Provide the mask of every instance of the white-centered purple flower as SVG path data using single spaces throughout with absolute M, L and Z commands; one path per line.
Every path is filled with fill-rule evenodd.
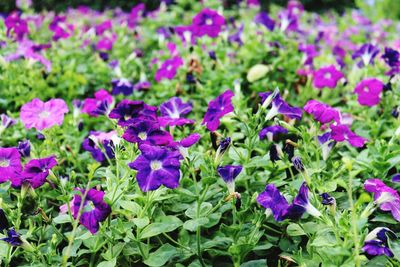
M 360 59 L 360 61 L 356 64 L 360 67 L 363 67 L 372 64 L 374 64 L 374 60 L 377 55 L 379 54 L 380 50 L 378 47 L 371 44 L 364 44 L 357 50 L 353 53 L 352 58 L 353 59 Z
M 224 166 L 220 166 L 216 169 L 218 173 L 225 182 L 227 185 L 228 190 L 230 194 L 234 194 L 235 192 L 235 183 L 234 181 L 237 176 L 241 173 L 243 167 L 239 165 L 228 165 Z
M 142 120 L 128 126 L 124 133 L 122 137 L 129 142 L 133 143 L 144 144 L 148 144 L 160 146 L 167 146 L 169 145 L 174 141 L 170 133 L 166 131 L 160 129 L 160 125 L 152 121 L 146 120 Z
M 260 12 L 255 16 L 254 21 L 255 22 L 258 24 L 260 24 L 267 28 L 268 30 L 273 31 L 275 26 L 275 21 L 269 17 L 268 13 L 264 12 Z
M 124 78 L 119 78 L 121 79 L 113 79 L 111 83 L 112 85 L 112 93 L 113 95 L 122 94 L 126 96 L 127 96 L 133 93 L 133 90 L 134 88 L 131 82 L 128 80 Z
M 192 108 L 191 102 L 185 103 L 178 97 L 173 97 L 160 105 L 160 109 L 161 117 L 158 118 L 159 124 L 160 122 L 161 127 L 170 126 L 176 126 L 174 125 L 181 126 L 187 124 L 192 124 L 195 122 L 184 117 L 184 116 L 191 112 Z
M 99 162 L 104 162 L 107 158 L 111 159 L 114 158 L 114 146 L 112 141 L 117 135 L 116 131 L 104 132 L 99 132 L 91 131 L 89 137 L 85 138 L 82 144 L 82 148 L 86 151 L 90 152 L 95 160 Z
M 135 123 L 141 120 L 145 120 L 150 121 L 157 122 L 157 112 L 158 108 L 153 106 L 149 106 L 142 101 L 125 99 L 120 102 L 117 105 L 109 114 L 109 118 L 118 120 L 118 125 L 125 127 Z
M 275 136 L 279 134 L 287 134 L 288 132 L 289 131 L 285 128 L 279 125 L 273 125 L 264 128 L 259 132 L 259 136 L 260 140 L 262 140 L 266 138 L 268 138 L 269 141 L 272 142 L 274 137 Z
M 281 114 L 286 116 L 292 119 L 296 119 L 300 120 L 302 116 L 302 109 L 298 107 L 293 107 L 283 100 L 279 93 L 277 93 L 273 98 L 271 104 L 271 108 L 268 113 L 265 120 L 269 120 L 276 116 L 276 115 Z M 262 103 L 263 103 L 274 93 L 270 92 L 266 92 L 262 93 L 259 93 L 259 95 L 262 99 Z
M 231 100 L 234 95 L 234 93 L 230 90 L 228 90 L 223 93 L 214 99 L 209 102 L 207 111 L 203 119 L 202 125 L 206 125 L 207 129 L 213 132 L 217 130 L 220 124 L 220 119 L 225 115 L 233 111 L 234 109 Z
M 154 77 L 157 82 L 159 82 L 164 79 L 172 80 L 176 75 L 178 70 L 184 63 L 181 57 L 177 56 L 174 57 L 169 59 L 168 59 L 163 62 L 161 66 L 156 72 Z
M 18 176 L 22 170 L 22 166 L 20 160 L 20 155 L 17 149 L 13 147 L 11 148 L 1 148 L 0 146 L 0 183 L 3 183 Z
M 225 24 L 225 20 L 223 16 L 222 16 L 217 12 L 210 9 L 206 8 L 201 11 L 193 18 L 191 28 L 193 36 L 200 37 L 206 35 L 212 38 L 217 38 L 220 32 L 221 32 L 222 28 Z
M 366 236 L 364 241 L 364 245 L 362 249 L 367 254 L 372 256 L 385 255 L 389 257 L 393 257 L 394 255 L 390 248 L 388 244 L 388 236 L 392 237 L 393 238 L 397 238 L 396 234 L 389 229 L 384 227 L 380 227 L 376 228 L 372 231 Z

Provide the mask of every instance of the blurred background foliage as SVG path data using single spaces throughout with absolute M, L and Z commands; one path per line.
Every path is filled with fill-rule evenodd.
M 332 10 L 341 13 L 348 8 L 360 8 L 373 20 L 384 18 L 393 19 L 400 19 L 400 0 L 301 0 L 306 10 L 310 11 L 321 12 Z M 114 8 L 119 7 L 124 10 L 130 10 L 131 8 L 139 3 L 144 3 L 149 11 L 155 9 L 159 6 L 160 0 L 72 0 L 32 0 L 34 9 L 37 11 L 48 10 L 53 10 L 57 12 L 61 12 L 65 10 L 69 7 L 77 7 L 81 5 L 88 6 L 97 10 L 103 10 L 109 8 Z M 8 13 L 16 9 L 15 0 L 0 0 L 0 13 Z M 274 4 L 284 6 L 287 4 L 288 0 L 260 0 L 262 10 L 268 10 L 270 5 Z M 234 8 L 235 6 L 241 0 L 220 0 L 223 1 L 226 8 Z M 190 1 L 180 0 L 170 1 L 171 2 L 183 2 L 187 3 L 186 7 L 190 10 Z

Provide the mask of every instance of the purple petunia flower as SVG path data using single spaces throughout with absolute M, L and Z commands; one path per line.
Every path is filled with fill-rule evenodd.
M 352 146 L 357 147 L 363 147 L 364 145 L 367 141 L 368 140 L 364 138 L 357 135 L 353 132 L 351 131 L 347 125 L 340 124 L 338 125 L 331 125 L 330 127 L 332 131 L 331 132 L 331 138 L 336 141 L 339 142 L 348 141 Z
M 49 128 L 55 125 L 62 125 L 64 118 L 64 114 L 68 112 L 69 110 L 64 100 L 60 99 L 52 99 L 46 102 L 44 102 L 37 98 L 25 104 L 21 107 L 20 116 L 21 121 L 22 121 L 27 129 L 34 128 L 41 130 Z
M 259 137 L 261 141 L 267 137 L 270 142 L 272 142 L 275 135 L 282 134 L 287 134 L 288 132 L 289 131 L 285 128 L 279 125 L 272 125 L 274 126 L 270 126 L 263 128 L 259 133 Z
M 202 125 L 206 125 L 207 129 L 213 132 L 217 130 L 220 124 L 220 118 L 221 118 L 226 114 L 232 112 L 234 109 L 231 100 L 234 95 L 234 93 L 230 90 L 228 90 L 223 93 L 214 99 L 209 102 L 207 111 L 203 119 Z
M 15 148 L 0 148 L 0 183 L 4 183 L 8 180 L 12 179 L 19 175 L 22 170 L 22 168 L 20 160 L 20 155 L 17 149 Z
M 119 78 L 121 79 L 113 79 L 111 83 L 112 83 L 112 94 L 114 95 L 121 94 L 121 93 L 126 96 L 132 94 L 133 92 L 134 87 L 133 86 L 128 80 L 124 78 Z
M 376 228 L 368 234 L 365 238 L 364 245 L 362 249 L 364 252 L 372 256 L 383 255 L 385 255 L 389 257 L 393 257 L 394 255 L 390 248 L 389 249 L 388 240 L 388 234 L 393 237 L 396 237 L 396 234 L 389 229 L 384 227 L 380 227 Z
M 20 246 L 24 243 L 23 242 L 21 239 L 19 234 L 13 228 L 7 231 L 7 236 L 8 237 L 0 239 L 8 243 L 13 246 Z
M 133 169 L 137 170 L 136 178 L 138 182 L 140 189 L 144 192 L 157 189 L 162 185 L 172 189 L 179 186 L 180 174 L 180 162 L 181 156 L 179 151 L 172 151 L 166 148 L 147 145 L 144 144 L 140 146 L 141 153 L 134 162 L 129 163 L 128 166 Z
M 400 183 L 400 173 L 396 173 L 398 174 L 393 175 L 392 180 L 392 182 Z
M 24 184 L 29 184 L 32 188 L 36 188 L 40 187 L 45 183 L 51 169 L 58 164 L 54 155 L 45 158 L 35 159 L 30 160 L 25 166 L 23 172 L 18 176 L 12 179 L 11 178 L 12 187 L 16 188 L 20 188 Z
M 192 26 L 192 33 L 194 36 L 201 37 L 205 35 L 210 36 L 208 37 L 214 38 L 218 37 L 219 33 L 221 32 L 222 28 L 225 24 L 225 20 L 223 16 L 222 16 L 217 12 L 210 9 L 206 8 L 201 11 L 193 18 L 191 28 Z
M 169 132 L 161 130 L 159 125 L 153 121 L 143 120 L 136 123 L 129 125 L 122 137 L 129 142 L 133 143 L 144 144 L 148 144 L 162 146 L 166 146 L 172 143 L 173 139 Z
M 283 32 L 287 31 L 285 30 L 292 31 L 297 31 L 298 29 L 298 17 L 288 10 L 282 10 L 278 15 L 278 16 L 280 20 L 280 30 Z
M 84 201 L 82 213 L 78 221 L 94 235 L 99 229 L 99 224 L 105 220 L 110 215 L 111 211 L 111 207 L 104 201 L 104 197 L 105 193 L 101 191 L 94 189 L 89 189 L 86 195 L 85 201 Z M 75 193 L 73 201 L 72 214 L 75 219 L 77 218 L 79 213 L 82 202 L 82 198 L 85 194 L 85 190 L 77 188 L 75 191 L 81 191 L 82 197 L 79 193 Z
M 110 20 L 106 20 L 101 23 L 95 26 L 96 35 L 102 35 L 104 32 L 112 29 L 112 21 Z
M 94 94 L 95 98 L 86 98 L 83 105 L 82 112 L 86 113 L 93 117 L 97 117 L 102 114 L 105 114 L 104 109 L 106 110 L 105 112 L 107 112 L 108 108 L 108 106 L 112 104 L 113 100 L 113 98 L 106 90 L 102 89 L 101 89 Z
M 159 82 L 163 79 L 167 79 L 172 80 L 175 76 L 177 72 L 178 68 L 184 64 L 183 59 L 177 56 L 170 59 L 165 60 L 159 69 L 156 71 L 155 78 L 156 81 Z
M 49 28 L 54 34 L 52 38 L 54 41 L 58 41 L 60 39 L 66 39 L 70 37 L 73 33 L 74 29 L 74 25 L 67 23 L 66 22 L 67 17 L 65 16 L 55 16 L 53 20 L 49 25 Z
M 182 139 L 181 140 L 171 144 L 169 146 L 173 148 L 178 149 L 181 154 L 184 158 L 187 158 L 189 156 L 188 152 L 188 148 L 192 146 L 198 142 L 200 140 L 201 136 L 201 135 L 197 133 L 194 133 Z
M 329 194 L 325 192 L 325 193 L 320 194 L 320 195 L 322 199 L 321 203 L 324 205 L 328 205 L 328 206 L 332 205 L 336 205 L 336 201 L 334 197 L 330 196 Z
M 392 49 L 388 47 L 385 47 L 384 53 L 382 56 L 387 65 L 393 68 L 394 67 L 400 67 L 400 53 L 396 50 Z
M 358 99 L 357 99 L 360 105 L 369 106 L 373 106 L 379 104 L 380 100 L 380 95 L 383 89 L 384 85 L 381 81 L 375 78 L 370 78 L 362 80 L 360 83 L 359 82 L 355 88 L 354 93 L 358 94 Z
M 335 143 L 335 142 L 331 140 L 331 133 L 329 132 L 325 133 L 324 134 L 317 137 L 319 143 L 321 147 L 322 153 L 322 157 L 325 162 L 328 158 L 330 152 Z
M 168 125 L 171 126 L 177 125 L 180 126 L 187 124 L 193 124 L 195 121 L 184 118 L 183 116 L 191 112 L 192 108 L 192 103 L 185 103 L 178 97 L 173 97 L 160 105 L 160 112 L 162 117 L 157 118 L 162 128 Z
M 357 64 L 360 68 L 374 63 L 374 59 L 378 54 L 380 51 L 378 47 L 371 44 L 364 44 L 357 50 L 353 53 L 352 58 L 352 59 L 356 59 L 359 58 L 360 60 Z
M 92 131 L 86 140 L 85 138 L 82 144 L 82 148 L 86 151 L 90 152 L 96 161 L 101 162 L 105 161 L 108 157 L 109 159 L 114 158 L 114 150 L 111 140 L 117 135 L 115 131 L 111 131 L 107 133 L 105 132 L 96 132 Z
M 140 120 L 146 120 L 150 121 L 157 122 L 157 107 L 147 105 L 142 101 L 130 100 L 124 99 L 110 112 L 109 117 L 112 119 L 118 119 L 118 125 L 125 127 L 130 125 Z
M 327 87 L 331 89 L 335 88 L 337 86 L 337 82 L 344 77 L 343 73 L 337 70 L 335 66 L 334 65 L 330 65 L 328 66 L 322 67 L 313 73 L 313 86 L 319 89 L 323 89 L 321 88 Z
M 23 37 L 29 33 L 29 30 L 28 25 L 26 20 L 22 19 L 19 13 L 17 12 L 12 12 L 4 21 L 5 25 L 7 28 L 7 34 L 6 32 L 7 37 L 10 37 L 12 32 L 15 35 L 16 39 L 20 40 L 24 38 Z
M 0 117 L 0 135 L 6 129 L 10 127 L 16 123 L 16 120 L 15 120 L 11 118 L 5 114 L 1 114 Z
M 259 12 L 261 13 L 257 14 L 254 20 L 256 23 L 261 24 L 267 28 L 268 30 L 273 31 L 275 26 L 275 21 L 269 17 L 269 15 L 265 12 Z
M 291 106 L 282 99 L 279 93 L 277 93 L 273 99 L 271 104 L 272 106 L 268 113 L 265 120 L 269 120 L 276 116 L 276 115 L 281 114 L 286 116 L 292 119 L 301 119 L 302 115 L 302 109 L 298 107 L 293 107 Z M 270 92 L 267 92 L 263 93 L 259 93 L 259 95 L 262 99 L 262 103 L 263 103 L 274 93 Z
M 225 182 L 227 185 L 228 190 L 230 194 L 234 194 L 235 192 L 235 184 L 234 180 L 241 172 L 243 167 L 239 165 L 237 166 L 231 165 L 228 165 L 224 166 L 220 166 L 216 169 L 218 173 Z
M 241 38 L 241 37 L 243 33 L 244 28 L 244 24 L 241 24 L 241 25 L 237 31 L 237 32 L 229 36 L 228 37 L 228 41 L 231 43 L 236 43 L 240 46 L 244 45 L 243 44 L 243 42 Z
M 266 214 L 268 215 L 272 213 L 276 221 L 281 221 L 285 219 L 290 219 L 294 220 L 298 219 L 306 212 L 313 216 L 318 217 L 322 215 L 309 201 L 309 192 L 307 184 L 304 182 L 301 186 L 298 194 L 293 201 L 290 206 L 284 196 L 282 196 L 278 189 L 272 184 L 267 185 L 265 190 L 257 196 L 257 202 L 265 208 L 266 208 Z
M 396 190 L 388 186 L 379 179 L 369 179 L 365 181 L 364 186 L 365 190 L 374 194 L 374 199 L 375 203 L 379 206 L 381 210 L 386 211 L 390 211 L 393 217 L 398 221 L 400 221 L 400 196 Z
M 97 51 L 100 51 L 100 53 L 105 53 L 112 50 L 114 44 L 117 39 L 117 35 L 115 34 L 110 35 L 112 36 L 104 36 L 97 42 L 95 47 Z
M 303 109 L 308 113 L 313 115 L 314 119 L 318 121 L 323 124 L 328 123 L 335 121 L 336 123 L 340 123 L 341 116 L 339 111 L 326 104 L 319 102 L 315 100 L 309 100 L 306 104 Z
M 305 54 L 304 65 L 313 65 L 313 61 L 316 56 L 318 56 L 318 53 L 317 48 L 315 45 L 311 44 L 300 44 L 298 49 Z
M 18 146 L 17 148 L 19 152 L 22 157 L 30 157 L 31 147 L 30 141 L 28 140 L 23 140 L 25 141 L 20 141 L 18 142 Z

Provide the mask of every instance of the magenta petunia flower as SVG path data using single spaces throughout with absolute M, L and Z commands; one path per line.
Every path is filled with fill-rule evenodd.
M 6 32 L 7 37 L 10 37 L 12 33 L 13 34 L 15 35 L 16 39 L 20 40 L 24 38 L 23 37 L 29 33 L 29 30 L 27 21 L 21 18 L 20 14 L 17 12 L 12 12 L 4 21 L 5 24 L 7 28 L 7 34 Z
M 184 117 L 183 116 L 191 112 L 192 108 L 192 103 L 185 103 L 178 97 L 173 97 L 160 105 L 160 112 L 162 116 L 158 118 L 161 127 L 170 126 L 176 126 L 174 125 L 181 126 L 187 124 L 192 124 L 195 122 L 192 120 L 190 120 Z
M 44 129 L 50 128 L 55 125 L 62 125 L 64 118 L 64 114 L 68 112 L 69 110 L 64 100 L 60 99 L 52 99 L 46 102 L 44 102 L 37 98 L 36 98 L 31 101 L 25 104 L 21 107 L 20 116 L 21 121 L 22 121 L 27 129 L 34 128 L 40 131 Z
M 94 234 L 99 230 L 100 222 L 103 222 L 110 215 L 111 211 L 111 207 L 104 201 L 105 192 L 94 189 L 89 189 L 86 195 L 85 201 L 84 201 L 82 213 L 80 217 L 79 222 L 93 234 Z M 75 191 L 79 191 L 81 194 L 76 192 L 73 199 L 71 209 L 73 217 L 76 219 L 78 216 L 82 202 L 82 197 L 85 193 L 85 190 L 83 189 L 76 188 Z
M 130 125 L 136 123 L 141 120 L 146 120 L 150 121 L 157 122 L 157 107 L 147 105 L 143 101 L 133 100 L 129 100 L 125 99 L 120 102 L 117 105 L 110 113 L 109 116 L 112 119 L 118 119 L 118 125 L 125 127 Z
M 203 120 L 202 125 L 206 125 L 207 129 L 211 131 L 213 131 L 217 130 L 220 124 L 220 118 L 221 118 L 226 114 L 232 112 L 234 109 L 231 100 L 234 95 L 234 93 L 230 90 L 228 90 L 223 93 L 213 100 L 209 101 L 208 108 Z
M 335 66 L 332 65 L 328 66 L 322 67 L 313 73 L 313 86 L 319 89 L 321 89 L 325 87 L 332 89 L 336 87 L 337 83 L 340 79 L 344 77 L 343 73 L 337 70 Z
M 54 41 L 58 41 L 60 39 L 66 39 L 70 37 L 73 33 L 74 29 L 74 25 L 67 23 L 66 22 L 67 17 L 65 16 L 55 16 L 53 20 L 49 25 L 49 28 L 54 34 L 52 38 Z
M 113 97 L 106 90 L 102 89 L 101 89 L 94 94 L 95 98 L 88 98 L 84 100 L 83 109 L 82 107 L 82 112 L 89 114 L 90 116 L 97 117 L 99 115 L 107 113 L 108 106 L 113 102 Z
M 304 107 L 304 110 L 308 113 L 312 115 L 313 115 L 314 119 L 318 121 L 323 124 L 332 122 L 333 121 L 340 123 L 340 120 L 341 116 L 339 111 L 333 108 L 328 105 L 321 102 L 319 102 L 315 100 L 309 100 Z
M 349 129 L 350 128 L 346 125 L 338 124 L 340 125 L 331 125 L 330 127 L 332 131 L 331 132 L 331 138 L 336 141 L 339 142 L 348 141 L 352 146 L 357 147 L 363 147 L 364 145 L 367 141 L 368 140 L 364 138 L 357 135 Z
M 134 162 L 129 163 L 128 166 L 133 169 L 137 170 L 136 178 L 138 182 L 140 189 L 144 192 L 157 189 L 162 185 L 172 189 L 179 186 L 180 175 L 180 162 L 181 156 L 179 151 L 172 151 L 166 148 L 147 145 L 144 144 L 140 146 L 141 153 Z
M 170 59 L 165 60 L 159 69 L 156 71 L 155 78 L 156 81 L 159 82 L 163 79 L 167 79 L 172 80 L 175 76 L 177 72 L 178 68 L 184 64 L 183 59 L 177 56 Z
M 365 79 L 356 85 L 354 92 L 358 95 L 358 101 L 360 105 L 369 106 L 373 106 L 379 104 L 380 100 L 380 95 L 383 89 L 384 85 L 381 81 L 375 78 L 367 78 L 369 79 Z
M 8 180 L 12 179 L 18 175 L 22 171 L 22 167 L 20 161 L 20 155 L 17 149 L 15 148 L 1 148 L 0 146 L 0 183 L 4 183 Z
M 205 8 L 194 17 L 192 21 L 192 31 L 193 35 L 200 37 L 206 35 L 210 37 L 215 38 L 218 36 L 222 29 L 222 26 L 226 25 L 225 24 L 225 20 L 223 16 L 222 16 L 217 12 L 213 10 L 206 8 Z
M 46 158 L 34 159 L 30 160 L 25 166 L 23 172 L 18 176 L 11 179 L 12 186 L 15 188 L 20 188 L 24 184 L 29 184 L 33 188 L 37 188 L 41 186 L 45 183 L 50 170 L 58 164 L 54 155 L 51 156 Z

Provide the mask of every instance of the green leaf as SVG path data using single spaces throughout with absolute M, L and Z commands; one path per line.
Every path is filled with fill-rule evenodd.
M 170 232 L 176 229 L 182 225 L 182 221 L 176 217 L 172 216 L 165 216 L 162 218 L 162 222 L 157 222 L 146 226 L 143 230 L 140 237 L 142 239 L 152 237 L 161 234 L 161 233 Z
M 99 267 L 112 267 L 116 266 L 116 258 L 113 259 L 109 261 L 105 261 L 101 262 L 96 266 Z
M 143 262 L 149 266 L 154 267 L 164 266 L 173 256 L 177 254 L 177 249 L 168 243 L 163 245 L 153 253 L 150 253 L 148 259 Z
M 306 234 L 302 228 L 297 224 L 293 223 L 292 223 L 290 224 L 289 224 L 286 230 L 288 235 L 291 236 L 299 236 L 306 235 Z
M 63 214 L 61 215 L 60 215 L 54 218 L 53 221 L 55 224 L 59 224 L 70 223 L 71 221 L 71 219 L 69 215 L 67 214 Z
M 149 218 L 147 217 L 143 217 L 145 218 L 136 218 L 132 219 L 132 222 L 140 229 L 141 229 L 148 225 L 149 223 Z
M 131 215 L 136 215 L 140 213 L 141 209 L 140 205 L 135 202 L 131 201 L 127 201 L 121 200 L 117 203 L 119 203 L 123 209 L 130 211 L 134 214 Z
M 247 262 L 244 263 L 239 266 L 241 267 L 263 267 L 267 266 L 267 260 L 265 259 L 262 259 L 258 260 L 254 260 Z
M 196 231 L 196 229 L 200 226 L 202 226 L 208 223 L 209 221 L 209 219 L 205 217 L 200 217 L 202 218 L 193 219 L 186 221 L 183 226 L 186 230 L 191 231 Z

